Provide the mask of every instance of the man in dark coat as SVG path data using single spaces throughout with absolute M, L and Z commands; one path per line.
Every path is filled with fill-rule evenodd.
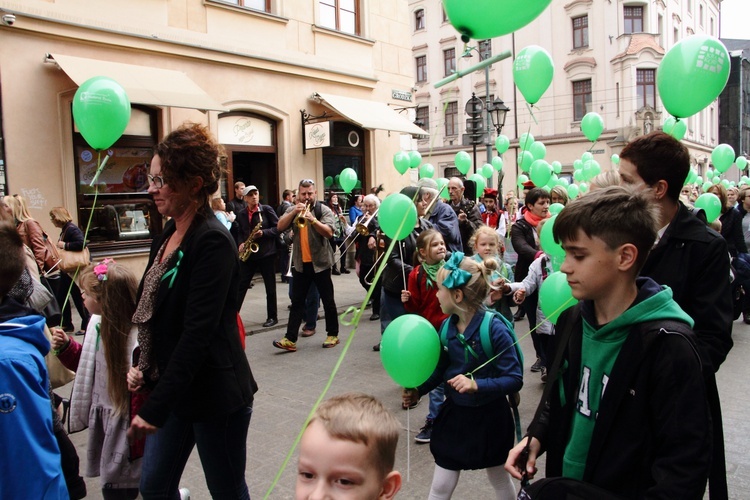
M 650 277 L 660 284 L 669 286 L 673 291 L 674 299 L 695 321 L 694 327 L 704 372 L 707 397 L 713 422 L 713 446 L 712 467 L 709 479 L 709 490 L 711 500 L 728 498 L 721 409 L 715 375 L 733 345 L 731 336 L 733 317 L 730 277 L 730 264 L 726 241 L 693 215 L 679 200 L 680 191 L 690 167 L 689 153 L 686 147 L 674 138 L 661 132 L 654 132 L 630 142 L 620 153 L 620 173 L 623 183 L 651 189 L 655 205 L 659 208 L 661 231 L 640 275 Z
M 480 211 L 474 199 L 470 200 L 464 197 L 465 188 L 462 180 L 457 177 L 452 177 L 448 183 L 448 188 L 450 199 L 450 206 L 454 211 L 458 219 L 464 254 L 468 256 L 473 255 L 473 249 L 469 243 L 470 239 L 473 234 L 482 224 L 482 219 Z

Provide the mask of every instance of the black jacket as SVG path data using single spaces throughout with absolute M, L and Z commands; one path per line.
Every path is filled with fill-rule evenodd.
M 583 480 L 626 498 L 702 499 L 711 458 L 711 425 L 699 360 L 690 332 L 682 334 L 661 332 L 654 327 L 646 329 L 635 325 L 631 330 L 615 362 L 602 399 L 591 440 Z M 546 477 L 562 476 L 564 454 L 568 441 L 573 415 L 577 407 L 581 368 L 582 326 L 578 308 L 570 308 L 562 313 L 556 326 L 558 333 L 572 327 L 569 343 L 557 349 L 564 349 L 562 368 L 546 391 L 527 433 L 539 439 L 546 454 Z
M 226 415 L 252 404 L 257 387 L 246 356 L 241 346 L 237 326 L 239 267 L 236 247 L 226 229 L 213 214 L 198 214 L 179 248 L 183 253 L 181 261 L 176 251 L 171 258 L 169 268 L 173 269 L 180 260 L 173 284 L 168 278 L 162 281 L 158 290 L 153 318 L 153 358 L 161 375 L 138 415 L 157 428 L 163 426 L 171 411 L 185 421 L 206 421 L 218 416 Z M 160 236 L 153 241 L 147 269 L 151 266 L 161 245 L 175 230 L 174 221 L 169 221 Z M 143 282 L 139 291 L 139 300 L 142 292 Z
M 249 260 L 258 260 L 262 258 L 271 256 L 276 254 L 277 248 L 277 243 L 279 232 L 277 228 L 278 221 L 278 217 L 272 207 L 260 204 L 258 211 L 252 215 L 252 221 L 249 220 L 247 208 L 242 209 L 237 216 L 236 220 L 239 228 L 237 246 L 246 241 L 249 236 L 251 231 L 256 227 L 259 221 L 258 212 L 262 213 L 262 236 L 254 241 L 259 244 L 259 251 L 250 255 Z
M 416 240 L 420 233 L 428 228 L 432 228 L 432 224 L 420 217 L 418 226 L 405 238 L 395 244 L 392 251 L 387 257 L 387 263 L 382 275 L 382 287 L 389 295 L 400 297 L 401 291 L 407 288 L 403 285 L 407 282 L 409 274 L 413 268 L 414 255 L 416 251 Z M 385 248 L 387 249 L 391 243 L 391 239 L 385 236 Z
M 517 254 L 518 258 L 514 273 L 514 277 L 517 282 L 522 281 L 527 276 L 530 265 L 534 261 L 539 248 L 535 238 L 535 228 L 524 219 L 520 218 L 517 222 L 513 224 L 511 232 L 511 240 L 513 247 Z
M 473 249 L 470 245 L 470 240 L 475 231 L 483 224 L 479 208 L 475 202 L 462 197 L 457 207 L 449 203 L 457 217 L 462 210 L 467 215 L 467 219 L 462 222 L 459 219 L 459 228 L 461 236 L 463 251 L 465 255 L 470 256 L 474 254 Z
M 736 257 L 739 252 L 744 253 L 748 251 L 744 238 L 742 227 L 742 222 L 743 214 L 736 208 L 730 208 L 720 216 L 721 226 L 721 234 L 727 242 L 728 250 L 732 257 Z

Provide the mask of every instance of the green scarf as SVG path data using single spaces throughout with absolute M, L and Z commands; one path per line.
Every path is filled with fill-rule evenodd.
M 428 264 L 424 261 L 421 265 L 424 270 L 426 274 L 426 287 L 431 288 L 435 286 L 436 280 L 436 275 L 438 271 L 444 264 L 446 260 L 442 260 L 435 264 Z

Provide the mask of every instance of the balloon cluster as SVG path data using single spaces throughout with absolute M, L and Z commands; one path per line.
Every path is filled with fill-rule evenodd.
M 338 185 L 344 192 L 349 193 L 354 189 L 360 189 L 362 186 L 361 181 L 358 179 L 356 171 L 349 167 L 345 167 L 341 172 L 341 173 L 334 176 L 326 176 L 324 179 L 324 187 L 329 188 Z
M 393 165 L 400 174 L 404 174 L 410 168 L 417 168 L 421 165 L 422 158 L 421 154 L 415 150 L 410 151 L 401 151 L 395 154 L 393 158 Z M 433 175 L 434 173 L 434 166 L 433 168 Z

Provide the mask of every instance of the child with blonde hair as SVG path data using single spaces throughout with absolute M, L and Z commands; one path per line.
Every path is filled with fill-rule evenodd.
M 438 330 L 447 316 L 442 310 L 436 296 L 437 292 L 437 273 L 445 262 L 446 247 L 442 234 L 434 229 L 426 229 L 416 239 L 415 266 L 409 274 L 407 290 L 402 290 L 401 299 L 407 312 L 419 314 L 426 319 Z M 416 443 L 430 443 L 433 423 L 445 398 L 442 383 L 429 393 L 429 410 L 424 425 L 415 438 Z
M 497 232 L 487 226 L 480 226 L 472 236 L 469 243 L 475 253 L 473 257 L 478 263 L 491 258 L 496 261 L 498 267 L 491 275 L 491 290 L 487 302 L 489 306 L 504 316 L 511 323 L 513 315 L 510 309 L 511 298 L 502 293 L 503 284 L 514 281 L 514 274 L 510 265 L 504 262 L 504 246 Z
M 330 398 L 319 406 L 308 423 L 301 439 L 296 488 L 296 499 L 331 498 L 392 499 L 401 488 L 401 474 L 394 470 L 396 449 L 401 426 L 394 416 L 376 399 L 369 395 L 358 393 L 349 393 Z
M 444 313 L 449 315 L 441 329 L 441 340 L 445 345 L 435 371 L 425 383 L 414 389 L 403 389 L 403 404 L 409 404 L 445 381 L 446 399 L 434 423 L 430 446 L 436 465 L 429 498 L 435 500 L 451 498 L 462 470 L 485 469 L 498 499 L 515 498 L 515 489 L 508 474 L 502 467 L 504 459 L 514 442 L 514 425 L 510 407 L 506 396 L 519 391 L 523 383 L 521 362 L 515 346 L 514 336 L 504 320 L 485 308 L 484 303 L 490 291 L 490 276 L 497 268 L 497 262 L 491 258 L 479 263 L 460 252 L 454 252 L 437 274 L 438 289 L 437 296 Z
M 132 271 L 111 259 L 106 259 L 97 265 L 91 264 L 79 275 L 85 306 L 92 315 L 82 345 L 58 328 L 53 329 L 52 347 L 63 365 L 77 373 L 72 392 L 68 429 L 73 433 L 89 427 L 87 477 L 101 477 L 103 499 L 133 499 L 137 496 L 140 479 L 142 442 L 130 447 L 126 435 L 130 422 L 131 404 L 138 404 L 138 399 L 131 400 L 131 394 L 128 390 L 126 376 L 132 364 L 137 342 L 137 329 L 132 326 L 131 319 L 135 310 L 138 281 Z M 135 399 L 143 395 L 133 395 Z

